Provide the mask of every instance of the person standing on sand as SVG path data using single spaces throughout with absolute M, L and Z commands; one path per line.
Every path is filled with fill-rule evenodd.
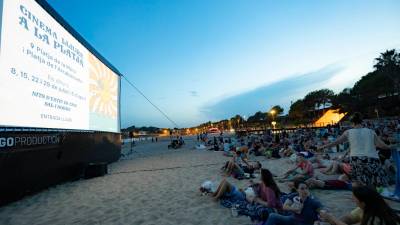
M 129 132 L 129 137 L 131 140 L 130 150 L 132 153 L 133 148 L 135 144 L 133 131 L 131 132 Z
M 376 187 L 381 186 L 387 187 L 389 179 L 382 167 L 379 158 L 376 146 L 382 149 L 390 150 L 391 148 L 380 139 L 373 130 L 362 127 L 362 117 L 360 113 L 356 113 L 352 116 L 351 121 L 353 124 L 353 128 L 346 131 L 339 137 L 334 142 L 318 147 L 319 150 L 332 147 L 344 142 L 348 141 L 350 145 L 350 150 L 351 180 L 354 181 L 360 182 L 365 185 L 372 185 Z

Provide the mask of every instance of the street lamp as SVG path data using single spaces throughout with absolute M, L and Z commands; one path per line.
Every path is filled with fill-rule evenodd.
M 271 109 L 269 113 L 271 114 L 272 120 L 271 124 L 273 125 L 273 129 L 275 129 L 276 121 L 274 121 L 274 116 L 276 113 L 277 112 L 273 109 Z
M 379 118 L 379 112 L 377 108 L 374 109 L 376 110 L 374 110 L 376 114 L 378 120 Z
M 276 121 L 272 121 L 271 124 L 273 125 L 273 129 L 275 129 Z

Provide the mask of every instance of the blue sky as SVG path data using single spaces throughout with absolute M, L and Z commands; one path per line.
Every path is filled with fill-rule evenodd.
M 291 102 L 301 98 L 308 92 L 322 88 L 329 88 L 337 92 L 347 87 L 352 87 L 357 80 L 371 70 L 376 56 L 387 49 L 400 48 L 400 1 L 377 1 L 373 0 L 351 1 L 346 0 L 326 1 L 269 1 L 225 0 L 113 0 L 70 0 L 66 1 L 48 0 L 51 5 L 93 46 L 160 108 L 181 127 L 193 126 L 210 120 L 215 121 L 231 117 L 238 114 L 248 117 L 258 111 L 267 111 L 271 106 L 279 104 L 288 110 Z M 174 127 L 171 123 L 167 120 L 123 80 L 121 102 L 121 119 L 123 128 L 131 125 L 144 126 Z

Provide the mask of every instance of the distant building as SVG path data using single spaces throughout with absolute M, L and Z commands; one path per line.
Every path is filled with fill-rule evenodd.
M 220 133 L 220 130 L 217 128 L 210 128 L 210 130 L 209 128 L 207 132 L 210 133 Z
M 339 122 L 347 113 L 339 113 L 339 110 L 337 110 L 329 109 L 329 110 L 325 112 L 325 114 L 318 119 L 314 124 L 316 126 L 322 126 L 333 125 Z

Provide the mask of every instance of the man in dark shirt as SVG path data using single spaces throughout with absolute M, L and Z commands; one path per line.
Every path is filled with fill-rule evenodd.
M 268 219 L 264 225 L 277 225 L 281 224 L 292 225 L 313 225 L 314 221 L 318 220 L 318 213 L 322 208 L 322 204 L 318 200 L 311 196 L 307 185 L 303 182 L 295 182 L 295 187 L 298 195 L 292 196 L 286 200 L 283 206 L 283 210 L 293 213 L 290 215 L 286 216 L 275 213 L 270 214 Z

